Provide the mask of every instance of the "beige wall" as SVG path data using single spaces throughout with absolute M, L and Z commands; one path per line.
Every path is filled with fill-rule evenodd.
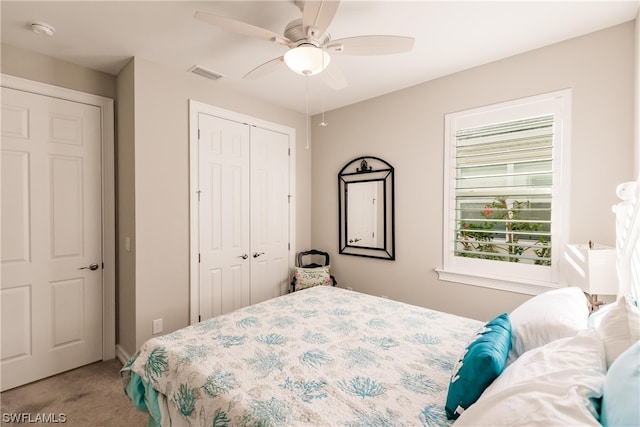
M 614 190 L 617 184 L 633 178 L 634 98 L 634 22 L 612 28 L 451 75 L 384 96 L 326 113 L 327 127 L 318 127 L 319 117 L 313 117 L 312 241 L 314 246 L 331 251 L 332 271 L 340 284 L 365 292 L 479 319 L 487 319 L 502 312 L 511 310 L 530 296 L 441 281 L 433 270 L 442 266 L 443 164 L 444 114 L 566 88 L 573 89 L 571 165 L 571 191 L 562 195 L 570 199 L 570 230 L 566 230 L 572 242 L 593 241 L 611 246 L 614 242 L 614 218 L 610 208 L 616 201 Z M 396 168 L 396 240 L 397 260 L 393 262 L 348 256 L 338 254 L 337 173 L 345 163 L 362 154 L 382 157 Z
M 135 328 L 135 349 L 128 345 L 125 350 L 132 352 L 151 336 L 152 319 L 164 318 L 164 332 L 172 331 L 187 325 L 189 320 L 189 139 L 188 103 L 190 99 L 294 128 L 298 139 L 296 147 L 296 248 L 308 248 L 310 243 L 310 151 L 304 149 L 305 115 L 277 107 L 248 96 L 224 90 L 214 82 L 186 73 L 176 73 L 141 58 L 135 58 L 133 62 L 133 97 L 126 102 L 133 102 L 134 125 L 133 162 L 119 166 L 131 169 L 135 193 L 135 207 L 131 209 L 135 216 L 135 242 L 131 242 L 135 252 L 135 269 L 129 272 L 136 277 L 120 277 L 120 281 L 135 284 L 135 326 L 121 322 L 120 329 Z M 126 79 L 128 87 L 129 76 L 121 74 L 117 80 Z M 120 197 L 120 203 L 130 203 Z M 125 124 L 120 123 L 120 133 Z
M 116 124 L 117 132 L 116 167 L 117 193 L 117 219 L 118 293 L 117 316 L 118 344 L 129 351 L 137 349 L 135 331 L 134 327 L 136 320 L 135 243 L 135 143 L 135 116 L 134 77 L 134 61 L 132 60 L 120 71 L 117 81 L 117 119 Z M 129 238 L 129 250 L 126 243 Z
M 1 65 L 2 73 L 40 82 L 115 99 L 116 91 L 116 80 L 114 76 L 63 61 L 44 55 L 32 52 L 6 44 L 1 44 Z

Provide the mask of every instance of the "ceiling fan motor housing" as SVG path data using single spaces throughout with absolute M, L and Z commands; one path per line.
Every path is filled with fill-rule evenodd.
M 297 19 L 290 22 L 286 27 L 284 33 L 285 38 L 292 41 L 289 47 L 296 47 L 305 44 L 312 45 L 319 48 L 326 44 L 330 39 L 330 35 L 327 31 L 323 34 L 318 34 L 318 29 L 314 27 L 309 27 L 309 34 L 305 33 L 303 28 L 302 19 Z

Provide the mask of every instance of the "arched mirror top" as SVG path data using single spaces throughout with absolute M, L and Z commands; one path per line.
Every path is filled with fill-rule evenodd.
M 377 157 L 369 156 L 362 157 L 359 157 L 346 164 L 340 171 L 339 176 L 345 176 L 370 173 L 375 174 L 389 172 L 393 172 L 394 168 L 386 161 Z
M 364 156 L 353 159 L 340 170 L 338 177 L 339 191 L 339 217 L 340 221 L 339 253 L 343 254 L 391 260 L 395 260 L 394 223 L 394 168 L 386 161 L 377 157 L 369 156 Z

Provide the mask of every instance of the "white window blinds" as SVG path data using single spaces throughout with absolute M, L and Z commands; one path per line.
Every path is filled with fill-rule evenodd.
M 551 266 L 551 223 L 553 168 L 553 141 L 554 117 L 552 113 L 540 116 L 494 124 L 457 130 L 455 134 L 455 161 L 454 184 L 456 221 L 454 255 L 460 257 Z

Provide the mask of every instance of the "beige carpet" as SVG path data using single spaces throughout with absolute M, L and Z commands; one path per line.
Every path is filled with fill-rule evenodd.
M 147 426 L 147 415 L 135 409 L 123 391 L 119 374 L 122 364 L 115 358 L 114 360 L 95 363 L 55 376 L 4 392 L 0 394 L 2 418 L 1 426 L 40 425 L 48 423 L 34 423 L 25 418 L 22 423 L 6 422 L 11 415 L 26 417 L 30 414 L 31 420 L 37 420 L 37 416 L 48 417 L 51 425 L 57 422 L 61 425 L 62 417 L 58 414 L 64 414 L 65 426 L 92 427 L 128 427 Z

